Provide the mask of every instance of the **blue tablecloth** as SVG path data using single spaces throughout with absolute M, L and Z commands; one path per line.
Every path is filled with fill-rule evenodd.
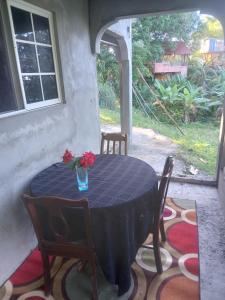
M 89 204 L 91 211 L 93 235 L 98 261 L 108 281 L 119 286 L 119 296 L 124 293 L 130 288 L 130 268 L 135 258 L 138 249 L 145 240 L 149 232 L 153 222 L 153 213 L 157 203 L 158 181 L 155 172 L 149 165 L 142 161 L 128 156 L 112 155 L 98 155 L 93 168 L 89 169 L 89 187 L 88 191 L 82 192 L 78 191 L 76 183 L 76 173 L 62 163 L 57 163 L 44 170 L 33 179 L 31 185 L 31 192 L 33 196 L 55 196 L 73 199 L 88 198 Z M 73 218 L 73 230 L 82 232 L 83 230 L 79 224 L 79 218 Z

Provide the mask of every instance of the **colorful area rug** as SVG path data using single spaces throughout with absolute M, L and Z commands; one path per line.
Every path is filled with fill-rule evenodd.
M 136 259 L 132 266 L 132 283 L 128 292 L 119 299 L 123 300 L 127 299 L 138 300 L 195 300 L 199 299 L 199 274 L 198 251 L 198 239 L 195 206 L 195 202 L 188 200 L 180 200 L 167 198 L 164 216 L 167 241 L 161 246 L 161 253 L 164 271 L 161 275 L 157 275 L 152 249 L 140 248 L 137 254 Z M 51 274 L 53 282 L 51 296 L 45 297 L 43 290 L 43 272 L 39 250 L 34 250 L 21 266 L 16 271 L 0 290 L 0 299 L 5 300 L 44 300 L 42 299 L 57 300 L 82 300 L 91 299 L 91 285 L 88 269 L 83 272 L 78 272 L 79 261 L 75 259 L 68 260 L 57 257 L 55 258 L 51 257 Z M 116 295 L 116 287 L 112 287 L 105 279 L 100 269 L 98 272 L 99 300 L 103 300 L 118 299 Z M 147 244 L 151 243 L 151 236 L 149 236 L 146 242 Z

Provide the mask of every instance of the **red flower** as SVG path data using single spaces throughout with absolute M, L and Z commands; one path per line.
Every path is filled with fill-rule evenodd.
M 88 167 L 88 163 L 86 159 L 83 157 L 81 157 L 80 160 L 80 164 L 83 168 L 87 168 Z
M 80 164 L 83 168 L 87 168 L 92 166 L 94 163 L 96 159 L 96 157 L 91 151 L 89 152 L 85 152 L 81 158 L 80 160 Z
M 63 157 L 63 162 L 66 164 L 70 163 L 73 159 L 74 157 L 71 151 L 70 151 L 66 149 L 64 154 Z
M 80 167 L 87 168 L 91 167 L 94 163 L 96 159 L 96 156 L 91 152 L 86 152 L 80 157 L 75 158 L 72 153 L 72 152 L 66 149 L 64 154 L 63 157 L 63 162 L 66 164 L 68 164 L 70 165 L 68 165 L 71 169 L 75 169 L 76 167 Z M 70 164 L 69 163 L 72 163 Z

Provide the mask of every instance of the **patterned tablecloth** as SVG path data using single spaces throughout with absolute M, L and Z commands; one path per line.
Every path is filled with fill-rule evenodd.
M 31 192 L 33 196 L 55 196 L 73 199 L 88 198 L 89 204 L 91 211 L 93 236 L 99 263 L 108 281 L 119 286 L 119 290 L 118 294 L 121 295 L 129 289 L 130 283 L 130 267 L 135 258 L 138 249 L 146 238 L 152 225 L 153 219 L 153 214 L 157 199 L 158 183 L 156 173 L 149 165 L 142 161 L 128 156 L 112 155 L 98 155 L 94 167 L 89 170 L 89 187 L 88 191 L 82 192 L 78 191 L 76 183 L 76 173 L 62 163 L 57 163 L 39 173 L 31 182 Z M 73 227 L 76 232 L 84 230 L 79 225 L 79 218 L 73 218 Z

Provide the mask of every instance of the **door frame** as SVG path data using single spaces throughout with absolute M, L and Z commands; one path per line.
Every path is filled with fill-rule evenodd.
M 225 115 L 224 117 L 225 111 L 225 99 L 224 99 L 222 115 L 221 120 L 220 134 L 219 143 L 218 155 L 217 162 L 217 174 L 216 178 L 217 186 L 219 181 L 220 172 L 225 166 L 225 158 L 223 155 L 223 153 L 225 145 Z

